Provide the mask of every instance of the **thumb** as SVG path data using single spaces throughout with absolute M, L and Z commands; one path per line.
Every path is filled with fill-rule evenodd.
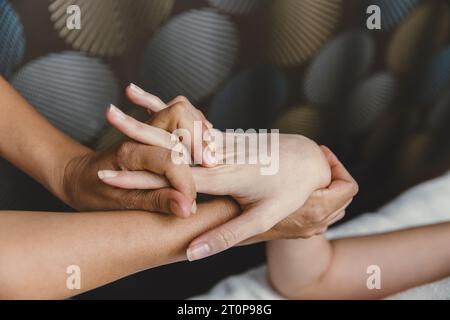
M 216 254 L 235 246 L 244 241 L 257 235 L 268 231 L 275 223 L 271 225 L 270 221 L 264 221 L 263 217 L 269 217 L 268 212 L 261 212 L 262 209 L 256 207 L 244 213 L 235 219 L 226 223 L 223 225 L 210 231 L 199 237 L 192 242 L 187 250 L 187 257 L 189 261 L 196 261 Z
M 173 214 L 179 217 L 184 218 L 189 217 L 194 210 L 192 201 L 190 200 L 184 195 L 178 191 L 170 188 L 161 189 L 152 191 L 129 191 L 127 195 L 124 198 L 124 205 L 127 209 L 142 210 L 150 212 L 156 212 L 160 213 Z

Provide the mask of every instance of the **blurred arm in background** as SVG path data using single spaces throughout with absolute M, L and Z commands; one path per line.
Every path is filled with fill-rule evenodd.
M 436 281 L 450 275 L 450 253 L 447 248 L 450 241 L 450 223 L 435 225 L 383 234 L 328 241 L 323 235 L 308 239 L 271 241 L 267 245 L 268 267 L 269 280 L 276 290 L 286 298 L 295 299 L 381 299 L 416 286 Z M 332 169 L 332 174 L 335 181 L 344 181 L 352 178 L 333 154 L 329 152 L 327 157 Z M 381 285 L 381 290 L 369 290 L 366 283 L 370 275 L 367 273 L 368 267 L 374 265 L 380 267 Z M 343 210 L 340 215 L 345 215 Z
M 306 240 L 283 240 L 270 242 L 267 249 L 268 259 L 269 280 L 276 290 L 288 299 L 381 299 L 417 286 L 433 282 L 441 279 L 450 276 L 450 252 L 447 247 L 450 242 L 450 223 L 441 224 L 382 234 L 362 237 L 358 237 L 328 241 L 324 236 L 320 236 Z M 370 290 L 367 285 L 369 277 L 368 270 L 369 266 L 376 266 L 380 268 L 380 290 Z

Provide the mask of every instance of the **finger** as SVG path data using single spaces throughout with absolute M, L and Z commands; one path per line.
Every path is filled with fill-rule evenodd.
M 330 166 L 332 174 L 332 180 L 342 180 L 344 181 L 356 183 L 352 176 L 351 175 L 337 157 L 329 148 L 325 146 L 320 147 L 326 158 Z
M 343 212 L 345 213 L 346 212 L 345 208 L 343 209 L 338 210 L 332 214 L 324 221 L 319 225 L 321 225 L 328 228 L 329 227 L 333 225 L 337 220 L 336 220 L 338 216 L 340 216 L 342 213 Z
M 158 147 L 139 144 L 132 142 L 125 143 L 119 148 L 117 157 L 120 165 L 130 171 L 149 171 L 164 176 L 170 183 L 173 187 L 188 197 L 193 201 L 196 199 L 196 187 L 191 168 L 185 164 L 176 164 L 173 160 L 171 151 Z
M 213 129 L 213 124 L 209 121 L 207 119 L 203 112 L 199 110 L 200 109 L 194 107 L 194 111 L 197 117 L 198 118 L 202 120 L 205 126 L 209 129 Z
M 179 124 L 179 128 L 182 128 L 188 131 L 191 138 L 183 140 L 183 144 L 190 150 L 194 163 L 200 165 L 204 167 L 213 167 L 217 165 L 217 162 L 213 154 L 216 150 L 216 146 L 212 141 L 212 137 L 209 131 L 204 122 L 194 118 L 186 119 L 186 118 L 181 120 Z
M 321 228 L 313 234 L 316 236 L 322 235 L 326 233 L 328 231 L 329 227 L 333 225 L 345 217 L 345 210 L 341 210 L 337 212 L 330 216 L 330 220 L 323 224 Z
M 212 123 L 208 121 L 204 114 L 189 101 L 190 100 L 183 96 L 178 96 L 170 102 L 168 104 L 169 108 L 170 107 L 177 104 L 181 104 L 187 106 L 188 106 L 189 111 L 193 114 L 194 118 L 199 119 L 197 120 L 202 121 L 205 126 L 209 129 L 213 129 L 213 127 Z
M 346 212 L 347 211 L 344 210 L 340 211 L 332 221 L 331 220 L 328 226 L 334 225 L 336 223 L 344 218 L 346 214 Z
M 105 183 L 111 186 L 122 189 L 137 190 L 151 190 L 165 188 L 170 187 L 170 183 L 162 176 L 158 175 L 145 171 L 117 171 L 106 170 L 100 171 L 98 173 L 99 178 Z
M 167 108 L 155 114 L 149 123 L 150 125 L 172 133 L 182 139 L 182 142 L 188 150 L 190 150 L 193 155 L 194 141 L 195 138 L 201 138 L 201 131 L 202 121 L 194 116 L 194 115 L 189 109 L 188 105 L 183 103 L 177 103 L 171 105 Z
M 211 168 L 216 167 L 219 163 L 219 157 L 218 153 L 220 153 L 214 139 L 212 125 L 210 126 L 204 123 L 203 124 L 203 147 L 202 166 L 206 168 Z
M 350 199 L 347 203 L 335 211 L 322 221 L 319 223 L 321 224 L 329 226 L 332 225 L 332 221 L 334 221 L 337 215 L 338 216 L 342 211 L 346 212 L 345 211 L 351 203 L 353 199 Z
M 186 218 L 190 216 L 192 211 L 192 202 L 181 193 L 171 188 L 165 188 L 152 191 L 129 191 L 128 194 L 124 195 L 122 199 L 123 204 L 126 209 L 143 210 L 150 212 L 156 212 L 169 214 L 173 214 L 182 218 Z
M 257 215 L 256 208 L 245 212 L 235 219 L 226 223 L 223 225 L 199 237 L 192 242 L 189 247 L 186 254 L 189 261 L 196 261 L 216 254 L 226 250 L 258 234 L 264 233 L 273 226 L 268 225 L 262 227 L 258 221 L 258 217 L 261 216 L 261 212 Z M 262 211 L 259 208 L 258 211 Z
M 202 118 L 194 107 L 188 103 L 184 102 L 171 102 L 168 108 L 159 112 L 153 117 L 149 123 L 150 125 L 173 133 L 179 137 L 186 149 L 190 151 L 191 158 L 195 164 L 199 164 L 206 167 L 210 167 L 215 166 L 216 162 L 212 156 L 213 149 L 206 149 L 214 144 L 209 142 L 211 139 L 211 135 Z
M 325 189 L 319 190 L 313 193 L 312 198 L 316 198 L 321 199 L 325 198 L 329 199 L 328 203 L 336 204 L 334 205 L 341 207 L 357 194 L 359 188 L 357 183 L 343 165 L 338 159 L 331 151 L 331 150 L 324 146 L 320 146 L 323 152 L 327 159 L 331 169 L 332 175 L 332 181 L 330 185 Z
M 116 106 L 112 105 L 108 109 L 106 115 L 109 123 L 124 134 L 133 140 L 149 145 L 157 146 L 171 150 L 177 149 L 180 144 L 177 138 L 164 130 L 150 126 L 146 124 L 142 123 L 120 111 Z
M 136 85 L 131 83 L 126 89 L 126 93 L 129 99 L 134 103 L 142 107 L 146 108 L 149 112 L 156 113 L 168 107 L 163 101 L 156 96 L 149 93 L 145 91 Z

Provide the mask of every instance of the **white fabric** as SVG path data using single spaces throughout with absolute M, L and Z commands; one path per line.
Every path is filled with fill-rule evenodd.
M 450 221 L 450 171 L 443 176 L 434 180 L 426 182 L 406 192 L 395 200 L 383 207 L 376 213 L 369 213 L 333 229 L 328 232 L 327 237 L 331 239 L 352 236 L 357 236 L 392 231 L 412 227 Z M 250 299 L 283 299 L 277 293 L 272 290 L 266 279 L 266 267 L 262 266 L 241 275 L 231 277 L 218 284 L 208 294 L 193 299 L 225 299 L 237 300 Z M 450 277 L 437 282 L 412 289 L 389 298 L 390 299 L 450 299 Z

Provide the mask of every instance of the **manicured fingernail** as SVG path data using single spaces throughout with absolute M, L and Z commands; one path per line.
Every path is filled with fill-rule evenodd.
M 195 200 L 192 205 L 191 212 L 192 214 L 196 214 L 197 212 L 197 204 Z
M 102 171 L 98 171 L 98 177 L 102 180 L 108 178 L 114 178 L 118 176 L 118 172 L 114 171 L 104 170 Z
M 127 117 L 121 110 L 112 104 L 110 106 L 110 110 L 113 114 L 116 117 L 120 120 L 125 120 Z
M 187 257 L 189 261 L 194 261 L 206 258 L 211 255 L 211 250 L 210 246 L 206 243 L 201 243 L 192 247 L 187 250 Z
M 145 91 L 136 85 L 132 83 L 130 84 L 130 88 L 135 94 L 140 95 L 145 95 L 146 93 Z

